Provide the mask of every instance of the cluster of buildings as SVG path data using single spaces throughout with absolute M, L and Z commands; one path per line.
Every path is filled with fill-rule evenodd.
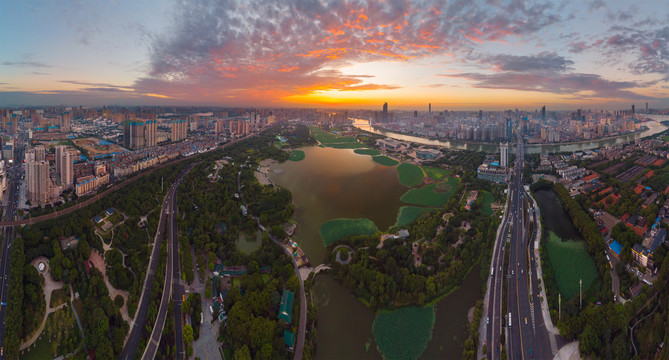
M 47 158 L 47 151 L 44 146 L 39 145 L 26 151 L 24 155 L 26 180 L 26 198 L 30 202 L 31 206 L 44 205 L 48 203 L 53 199 L 59 197 L 62 192 L 73 187 L 73 157 L 71 152 L 67 151 L 65 146 L 61 145 L 55 146 L 55 153 L 54 157 L 55 169 L 51 169 L 50 162 Z
M 496 156 L 491 154 L 486 156 L 483 163 L 477 168 L 477 178 L 488 181 L 498 183 L 504 183 L 508 181 L 511 174 L 509 170 L 508 157 L 508 150 L 509 146 L 507 142 L 500 144 L 500 151 L 499 160 Z
M 373 123 L 393 131 L 421 136 L 479 142 L 510 141 L 516 128 L 527 138 L 529 143 L 553 143 L 595 139 L 620 135 L 636 131 L 643 127 L 642 123 L 635 122 L 636 115 L 634 110 L 607 111 L 598 111 L 579 109 L 575 111 L 547 111 L 545 106 L 534 111 L 507 110 L 499 112 L 469 111 L 464 112 L 450 111 L 433 111 L 430 103 L 427 111 L 398 111 L 388 112 L 388 104 L 384 103 L 381 111 L 364 111 L 356 112 L 356 116 L 368 119 Z

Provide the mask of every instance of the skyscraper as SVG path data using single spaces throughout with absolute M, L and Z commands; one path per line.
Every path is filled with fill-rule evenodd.
M 481 122 L 483 117 L 482 110 L 479 110 L 478 115 L 478 121 Z
M 172 119 L 171 122 L 171 141 L 174 142 L 182 140 L 187 137 L 187 124 L 185 119 Z
M 428 113 L 430 116 L 432 112 L 431 111 L 431 103 L 429 103 L 428 109 Z
M 388 121 L 388 104 L 386 101 L 383 106 L 382 115 L 382 121 L 383 123 L 387 123 Z
M 27 183 L 28 187 L 27 197 L 32 206 L 44 204 L 48 199 L 50 190 L 49 181 L 50 183 L 49 174 L 49 165 L 48 161 L 43 160 L 41 161 L 32 161 L 27 163 L 26 170 Z
M 504 168 L 508 168 L 508 143 L 500 143 L 500 166 Z
M 125 146 L 129 148 L 136 149 L 155 146 L 157 138 L 157 123 L 155 119 L 149 120 L 130 120 L 125 122 L 124 137 Z
M 636 105 L 632 104 L 632 115 L 636 114 L 635 113 L 635 106 Z
M 34 148 L 35 152 L 35 161 L 42 161 L 46 160 L 46 149 L 43 145 L 39 145 Z
M 542 122 L 545 122 L 546 120 L 546 107 L 544 106 L 542 106 L 541 112 L 541 116 Z
M 61 184 L 65 187 L 70 187 L 73 183 L 73 165 L 72 154 L 68 151 L 66 151 L 66 146 L 60 145 L 56 147 L 55 159 L 56 163 L 56 171 L 60 176 Z

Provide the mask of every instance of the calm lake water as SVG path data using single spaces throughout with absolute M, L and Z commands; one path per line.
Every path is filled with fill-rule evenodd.
M 326 250 L 320 237 L 319 230 L 322 224 L 329 220 L 337 218 L 367 218 L 374 222 L 379 229 L 385 230 L 395 223 L 398 210 L 402 205 L 400 198 L 408 189 L 399 182 L 396 168 L 379 165 L 372 161 L 370 156 L 356 154 L 350 149 L 321 148 L 316 146 L 303 148 L 306 156 L 304 160 L 297 162 L 288 161 L 282 164 L 275 164 L 270 167 L 270 176 L 273 181 L 291 191 L 295 207 L 295 214 L 292 218 L 299 223 L 293 239 L 299 243 L 313 266 L 323 263 L 326 256 Z M 281 169 L 284 173 L 275 173 L 275 169 Z
M 542 189 L 534 192 L 534 197 L 537 201 L 544 220 L 544 225 L 547 231 L 552 231 L 562 239 L 565 240 L 584 240 L 573 224 L 569 215 L 563 207 L 556 193 L 550 189 Z
M 379 229 L 385 230 L 395 223 L 399 208 L 403 205 L 399 199 L 409 189 L 399 183 L 396 168 L 383 166 L 373 162 L 370 156 L 355 154 L 353 150 L 312 147 L 305 147 L 305 160 L 271 165 L 269 178 L 292 192 L 295 209 L 293 219 L 299 223 L 293 239 L 298 242 L 314 266 L 323 262 L 327 253 L 319 234 L 320 225 L 334 218 L 367 218 L 373 221 Z M 314 294 L 318 309 L 318 330 L 316 359 L 377 359 L 381 357 L 377 350 L 372 331 L 375 314 L 358 300 L 350 291 L 327 274 L 322 273 L 316 277 Z M 467 310 L 481 297 L 481 284 L 478 266 L 466 278 L 461 287 L 436 305 L 436 320 L 432 340 L 422 357 L 426 359 L 460 358 L 467 328 L 466 317 Z

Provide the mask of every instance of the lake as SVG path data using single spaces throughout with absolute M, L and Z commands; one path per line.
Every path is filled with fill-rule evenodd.
M 312 146 L 302 149 L 306 156 L 303 161 L 275 164 L 270 167 L 270 177 L 273 182 L 291 191 L 295 208 L 293 218 L 298 224 L 293 240 L 299 243 L 314 267 L 323 262 L 327 254 L 319 233 L 322 223 L 337 218 L 366 218 L 372 220 L 382 232 L 395 223 L 399 209 L 403 204 L 399 199 L 409 188 L 400 184 L 396 168 L 379 165 L 372 160 L 371 156 L 356 154 L 351 149 L 337 149 Z M 316 278 L 314 285 L 314 295 L 318 310 L 318 329 L 316 359 L 377 359 L 381 357 L 377 350 L 372 331 L 375 314 L 329 274 L 321 273 Z M 460 358 L 467 330 L 466 313 L 481 296 L 482 282 L 477 265 L 468 275 L 459 289 L 436 304 L 436 320 L 432 340 L 421 358 Z

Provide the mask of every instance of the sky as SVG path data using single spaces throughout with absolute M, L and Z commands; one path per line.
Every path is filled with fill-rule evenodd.
M 426 110 L 429 102 L 434 110 L 506 109 L 510 108 L 567 110 L 577 108 L 600 109 L 644 108 L 646 101 L 651 108 L 669 108 L 669 2 L 663 0 L 641 1 L 581 0 L 576 1 L 466 0 L 375 1 L 323 0 L 214 0 L 56 1 L 42 0 L 20 1 L 0 0 L 0 106 L 21 105 L 201 105 L 266 107 L 379 108 L 387 101 L 390 109 Z

